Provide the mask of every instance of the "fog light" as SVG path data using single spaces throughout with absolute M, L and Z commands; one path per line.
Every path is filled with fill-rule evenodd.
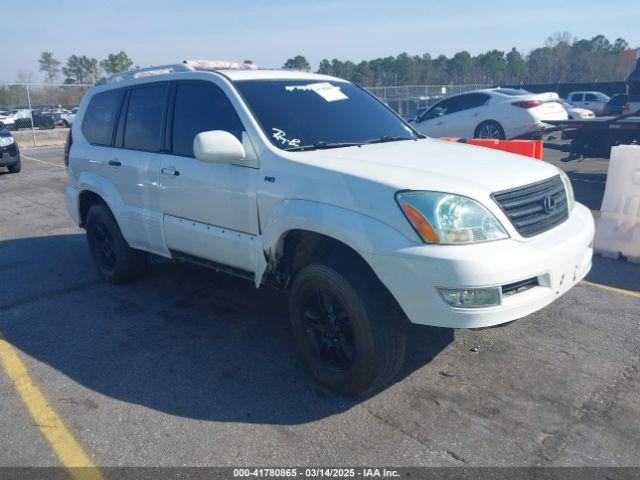
M 500 287 L 490 287 L 492 288 L 468 289 L 459 289 L 439 288 L 438 291 L 447 304 L 453 307 L 460 308 L 477 308 L 495 306 L 500 304 Z

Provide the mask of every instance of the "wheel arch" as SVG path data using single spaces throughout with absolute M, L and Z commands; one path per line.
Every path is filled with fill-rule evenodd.
M 339 207 L 322 203 L 303 200 L 287 200 L 273 208 L 268 220 L 262 224 L 268 226 L 262 233 L 263 247 L 266 263 L 266 269 L 270 275 L 274 275 L 281 286 L 286 284 L 289 278 L 302 266 L 332 251 L 338 250 L 363 262 L 379 278 L 372 266 L 367 262 L 365 253 L 374 252 L 380 253 L 394 251 L 414 245 L 411 241 L 387 224 L 366 215 Z M 256 278 L 256 283 L 260 284 L 261 278 Z
M 97 202 L 104 204 L 111 211 L 122 232 L 124 226 L 122 221 L 125 209 L 124 203 L 116 187 L 103 177 L 92 172 L 83 172 L 80 176 L 78 183 L 78 207 L 80 222 L 80 226 L 84 228 L 84 223 L 86 219 L 86 214 L 91 206 Z

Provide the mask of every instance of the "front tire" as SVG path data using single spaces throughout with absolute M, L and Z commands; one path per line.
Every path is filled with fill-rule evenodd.
M 406 341 L 406 318 L 394 299 L 367 265 L 358 259 L 350 259 L 346 262 L 344 258 L 339 261 L 329 259 L 308 265 L 298 272 L 293 283 L 290 298 L 290 317 L 294 336 L 304 362 L 318 380 L 330 389 L 342 395 L 355 396 L 374 391 L 388 383 L 396 376 L 404 361 Z
M 85 224 L 90 252 L 98 270 L 103 278 L 108 282 L 116 284 L 122 284 L 129 283 L 140 277 L 146 269 L 147 261 L 147 253 L 131 248 L 124 239 L 113 216 L 106 206 L 101 204 L 94 204 L 88 211 Z
M 21 170 L 21 161 L 19 161 L 13 165 L 11 165 L 7 167 L 10 173 L 19 173 Z
M 505 140 L 506 136 L 503 128 L 498 122 L 490 120 L 492 121 L 485 121 L 478 125 L 474 133 L 474 138 L 492 139 L 496 139 Z

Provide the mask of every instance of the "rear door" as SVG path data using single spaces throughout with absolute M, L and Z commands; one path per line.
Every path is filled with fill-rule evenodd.
M 445 132 L 445 136 L 456 136 L 464 138 L 473 138 L 475 134 L 475 130 L 485 117 L 485 116 L 491 96 L 483 93 L 469 93 L 458 97 L 455 106 L 455 111 L 448 116 Z
M 119 177 L 117 185 L 123 200 L 127 207 L 128 235 L 127 240 L 131 246 L 167 255 L 162 236 L 162 215 L 156 202 L 155 193 L 161 154 L 160 153 L 164 138 L 164 128 L 166 120 L 166 111 L 170 82 L 157 82 L 133 87 L 128 90 L 118 124 L 115 143 L 118 148 L 110 160 L 110 167 Z
M 201 80 L 185 80 L 174 83 L 167 127 L 167 153 L 162 157 L 156 191 L 164 217 L 164 229 L 167 248 L 178 255 L 189 255 L 252 273 L 260 250 L 257 238 L 259 234 L 255 184 L 259 171 L 254 168 L 230 164 L 203 163 L 196 159 L 193 152 L 193 142 L 198 133 L 213 130 L 224 130 L 234 135 L 242 142 L 244 128 L 235 110 L 225 93 L 213 82 Z
M 602 113 L 605 103 L 600 100 L 597 95 L 591 93 L 587 93 L 584 95 L 584 99 L 583 103 L 584 107 L 598 114 Z

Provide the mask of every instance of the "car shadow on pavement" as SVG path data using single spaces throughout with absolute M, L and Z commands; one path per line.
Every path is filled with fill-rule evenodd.
M 252 283 L 190 265 L 154 259 L 148 275 L 133 284 L 117 286 L 104 283 L 94 270 L 83 235 L 75 234 L 0 241 L 0 284 L 9 286 L 0 290 L 0 332 L 21 351 L 94 392 L 174 415 L 213 421 L 282 424 L 300 424 L 320 419 L 349 409 L 363 400 L 340 397 L 321 387 L 304 368 L 297 356 L 288 324 L 286 295 L 267 289 L 256 290 Z M 410 325 L 408 350 L 405 364 L 397 381 L 428 363 L 453 341 L 453 330 Z
M 567 174 L 571 181 L 574 191 L 576 201 L 583 204 L 591 210 L 600 210 L 604 194 L 607 175 L 599 173 L 582 173 L 569 171 Z

